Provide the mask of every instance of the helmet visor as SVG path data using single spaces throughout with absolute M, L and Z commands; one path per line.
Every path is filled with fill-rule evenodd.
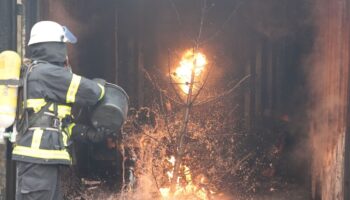
M 66 26 L 61 26 L 63 27 L 64 35 L 63 42 L 73 43 L 73 44 L 77 42 L 77 38 L 75 36 Z

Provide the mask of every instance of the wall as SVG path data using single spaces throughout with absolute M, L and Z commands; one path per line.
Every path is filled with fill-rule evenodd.
M 12 0 L 2 0 L 0 3 L 0 52 L 7 50 L 12 50 L 16 51 L 17 47 L 16 37 L 16 30 L 17 32 L 16 25 L 16 1 Z M 15 162 L 11 160 L 12 143 L 6 141 L 5 144 L 0 144 L 0 170 L 1 168 L 0 175 L 0 200 L 10 199 L 14 199 L 15 185 L 14 177 L 15 173 Z
M 80 0 L 70 1 L 58 1 L 51 0 L 47 1 L 40 1 L 40 20 L 52 20 L 66 26 L 77 36 L 78 40 L 76 44 L 68 46 L 70 61 L 75 72 L 83 75 L 89 78 L 103 78 L 110 82 L 115 82 L 117 74 L 116 69 L 116 43 L 116 37 L 115 33 L 116 23 L 116 2 L 111 0 L 95 1 L 84 1 Z
M 310 134 L 311 144 L 313 148 L 312 185 L 312 195 L 314 199 L 334 200 L 349 199 L 349 197 L 344 197 L 344 175 L 348 169 L 344 168 L 345 156 L 345 146 L 349 145 L 345 140 L 347 132 L 348 109 L 349 81 L 349 29 L 350 9 L 348 0 L 319 0 L 315 2 L 314 10 L 315 24 L 317 32 L 313 53 L 305 68 L 309 76 L 309 83 L 311 91 L 310 96 Z

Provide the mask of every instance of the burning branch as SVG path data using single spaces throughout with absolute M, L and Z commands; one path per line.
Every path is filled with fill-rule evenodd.
M 174 167 L 173 176 L 171 182 L 171 186 L 170 190 L 171 194 L 175 194 L 177 184 L 179 171 L 182 161 L 184 150 L 184 137 L 187 133 L 187 127 L 190 117 L 190 113 L 192 108 L 193 102 L 192 98 L 195 80 L 196 76 L 199 76 L 202 72 L 204 67 L 207 63 L 204 55 L 198 52 L 199 46 L 199 42 L 201 37 L 204 20 L 204 15 L 206 8 L 206 0 L 204 0 L 201 13 L 201 17 L 198 35 L 192 53 L 189 51 L 185 53 L 179 67 L 176 70 L 176 75 L 181 81 L 181 79 L 186 81 L 182 88 L 183 92 L 187 94 L 186 101 L 186 105 L 183 124 L 180 133 L 177 138 L 176 145 L 177 148 L 176 151 Z
M 184 85 L 180 85 L 182 90 L 186 95 L 186 104 L 183 124 L 176 141 L 176 151 L 174 167 L 174 173 L 171 182 L 171 193 L 175 192 L 179 175 L 179 171 L 181 164 L 184 151 L 184 138 L 187 133 L 187 126 L 190 118 L 190 114 L 193 104 L 193 98 L 194 88 L 196 77 L 200 76 L 204 68 L 207 63 L 205 56 L 197 51 L 198 50 L 194 48 L 192 52 L 190 50 L 185 53 L 180 63 L 180 66 L 176 69 L 175 76 L 176 80 L 184 81 Z
M 179 97 L 178 90 L 175 89 L 174 81 L 179 86 L 183 93 L 182 96 L 186 96 L 182 99 L 184 102 L 185 110 L 184 112 L 182 126 L 176 137 L 176 145 L 174 161 L 173 167 L 174 167 L 171 177 L 170 195 L 174 195 L 177 189 L 179 178 L 180 168 L 183 167 L 182 161 L 184 154 L 185 150 L 184 145 L 184 139 L 187 135 L 188 123 L 189 123 L 191 111 L 194 105 L 201 105 L 207 103 L 212 102 L 221 98 L 231 93 L 241 85 L 249 76 L 245 77 L 240 81 L 231 89 L 217 96 L 195 104 L 195 102 L 200 94 L 206 83 L 209 75 L 209 72 L 202 83 L 200 79 L 206 65 L 207 65 L 207 61 L 204 55 L 199 52 L 200 43 L 207 5 L 206 0 L 203 0 L 199 29 L 198 34 L 194 42 L 194 46 L 192 50 L 186 51 L 181 60 L 179 67 L 176 68 L 175 72 L 171 73 L 170 67 L 170 63 L 168 63 L 169 75 L 170 82 L 177 96 Z M 181 24 L 180 16 L 173 2 L 171 1 L 175 9 L 179 23 Z M 231 14 L 229 18 L 231 18 L 233 14 Z M 233 12 L 235 12 L 236 8 Z
M 193 42 L 193 48 L 184 52 L 176 69 L 173 69 L 170 57 L 170 51 L 168 51 L 168 76 L 170 85 L 175 95 L 171 95 L 157 83 L 156 78 L 143 69 L 146 78 L 151 82 L 155 89 L 159 91 L 161 106 L 165 106 L 163 97 L 172 102 L 183 109 L 181 120 L 181 126 L 174 126 L 169 129 L 168 114 L 166 109 L 161 109 L 165 117 L 165 124 L 166 130 L 164 133 L 168 132 L 168 147 L 167 151 L 168 162 L 171 163 L 171 169 L 167 172 L 168 178 L 166 183 L 170 182 L 169 187 L 161 188 L 165 185 L 161 178 L 158 181 L 154 171 L 151 167 L 152 176 L 155 182 L 157 191 L 160 192 L 162 197 L 166 199 L 170 199 L 185 196 L 189 194 L 195 196 L 199 199 L 206 200 L 211 198 L 212 193 L 208 184 L 203 183 L 204 178 L 197 182 L 198 186 L 194 185 L 196 180 L 192 180 L 192 175 L 188 163 L 186 163 L 185 154 L 191 154 L 185 144 L 185 138 L 189 138 L 197 142 L 198 138 L 193 139 L 191 130 L 192 124 L 190 121 L 191 113 L 194 106 L 198 106 L 217 101 L 234 92 L 245 81 L 249 78 L 249 75 L 243 78 L 230 89 L 218 95 L 199 101 L 199 97 L 207 83 L 210 72 L 214 66 L 214 62 L 208 62 L 206 57 L 200 50 L 200 46 L 203 44 L 202 39 L 204 22 L 207 9 L 207 0 L 203 0 L 201 8 L 201 16 L 198 29 L 198 33 Z M 174 2 L 170 0 L 171 3 L 176 12 L 176 16 L 180 26 L 182 25 L 181 18 Z M 238 3 L 227 20 L 222 25 L 225 26 L 239 7 L 240 3 Z M 163 138 L 160 140 L 153 138 L 152 134 L 148 135 L 144 133 L 155 141 L 159 146 Z M 240 162 L 236 162 L 235 171 L 248 157 Z M 221 30 L 220 30 L 213 35 L 214 38 Z M 210 67 L 207 67 L 208 63 L 210 63 Z M 176 135 L 174 138 L 174 131 Z

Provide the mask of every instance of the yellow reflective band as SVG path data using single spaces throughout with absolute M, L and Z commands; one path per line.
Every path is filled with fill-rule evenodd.
M 48 159 L 68 160 L 71 161 L 70 156 L 66 150 L 54 150 L 38 149 L 34 149 L 29 147 L 21 146 L 15 146 L 15 147 L 12 153 L 15 155 L 26 156 L 35 158 Z
M 71 136 L 73 127 L 77 124 L 73 123 L 71 123 L 67 128 L 67 133 L 69 137 Z
M 62 105 L 58 105 L 58 116 L 59 118 L 63 118 L 69 115 L 71 115 L 71 107 L 69 106 Z
M 45 99 L 28 99 L 27 102 L 27 107 L 33 109 L 36 114 L 42 107 L 46 105 L 47 101 L 46 103 Z M 71 107 L 66 105 L 58 105 L 58 116 L 59 118 L 63 118 L 67 116 L 67 115 L 71 115 Z M 50 111 L 54 111 L 54 105 L 50 105 L 49 110 Z
M 45 99 L 41 98 L 39 99 L 28 99 L 27 102 L 27 106 L 28 108 L 32 108 L 33 109 L 35 113 L 39 111 L 40 111 L 41 108 L 46 105 L 47 101 L 46 103 Z
M 67 140 L 68 142 L 67 132 L 66 134 L 63 130 L 62 133 L 61 132 L 63 139 L 62 137 L 63 143 L 63 144 L 66 148 L 67 146 Z
M 58 105 L 57 107 L 58 117 L 62 119 L 63 118 L 67 116 L 67 115 L 71 115 L 71 107 L 66 105 Z M 49 108 L 49 111 L 54 111 L 54 107 L 52 104 Z
M 105 93 L 105 89 L 104 86 L 100 85 L 102 84 L 97 83 L 101 90 L 101 92 L 100 96 L 98 100 L 100 100 L 104 97 Z
M 69 88 L 67 92 L 66 101 L 68 103 L 74 103 L 75 101 L 76 94 L 78 90 L 81 79 L 81 76 L 80 76 L 73 74 L 73 75 Z
M 32 142 L 31 147 L 35 149 L 39 149 L 41 143 L 41 139 L 43 134 L 43 130 L 41 129 L 35 129 L 33 133 L 32 140 Z

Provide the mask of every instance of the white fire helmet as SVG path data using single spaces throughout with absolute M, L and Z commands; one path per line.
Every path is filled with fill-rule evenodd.
M 32 27 L 30 37 L 28 44 L 29 45 L 46 42 L 55 42 L 72 43 L 76 43 L 77 39 L 74 35 L 74 34 L 70 32 L 68 28 L 57 23 L 52 21 L 41 21 L 39 22 L 38 22 Z

